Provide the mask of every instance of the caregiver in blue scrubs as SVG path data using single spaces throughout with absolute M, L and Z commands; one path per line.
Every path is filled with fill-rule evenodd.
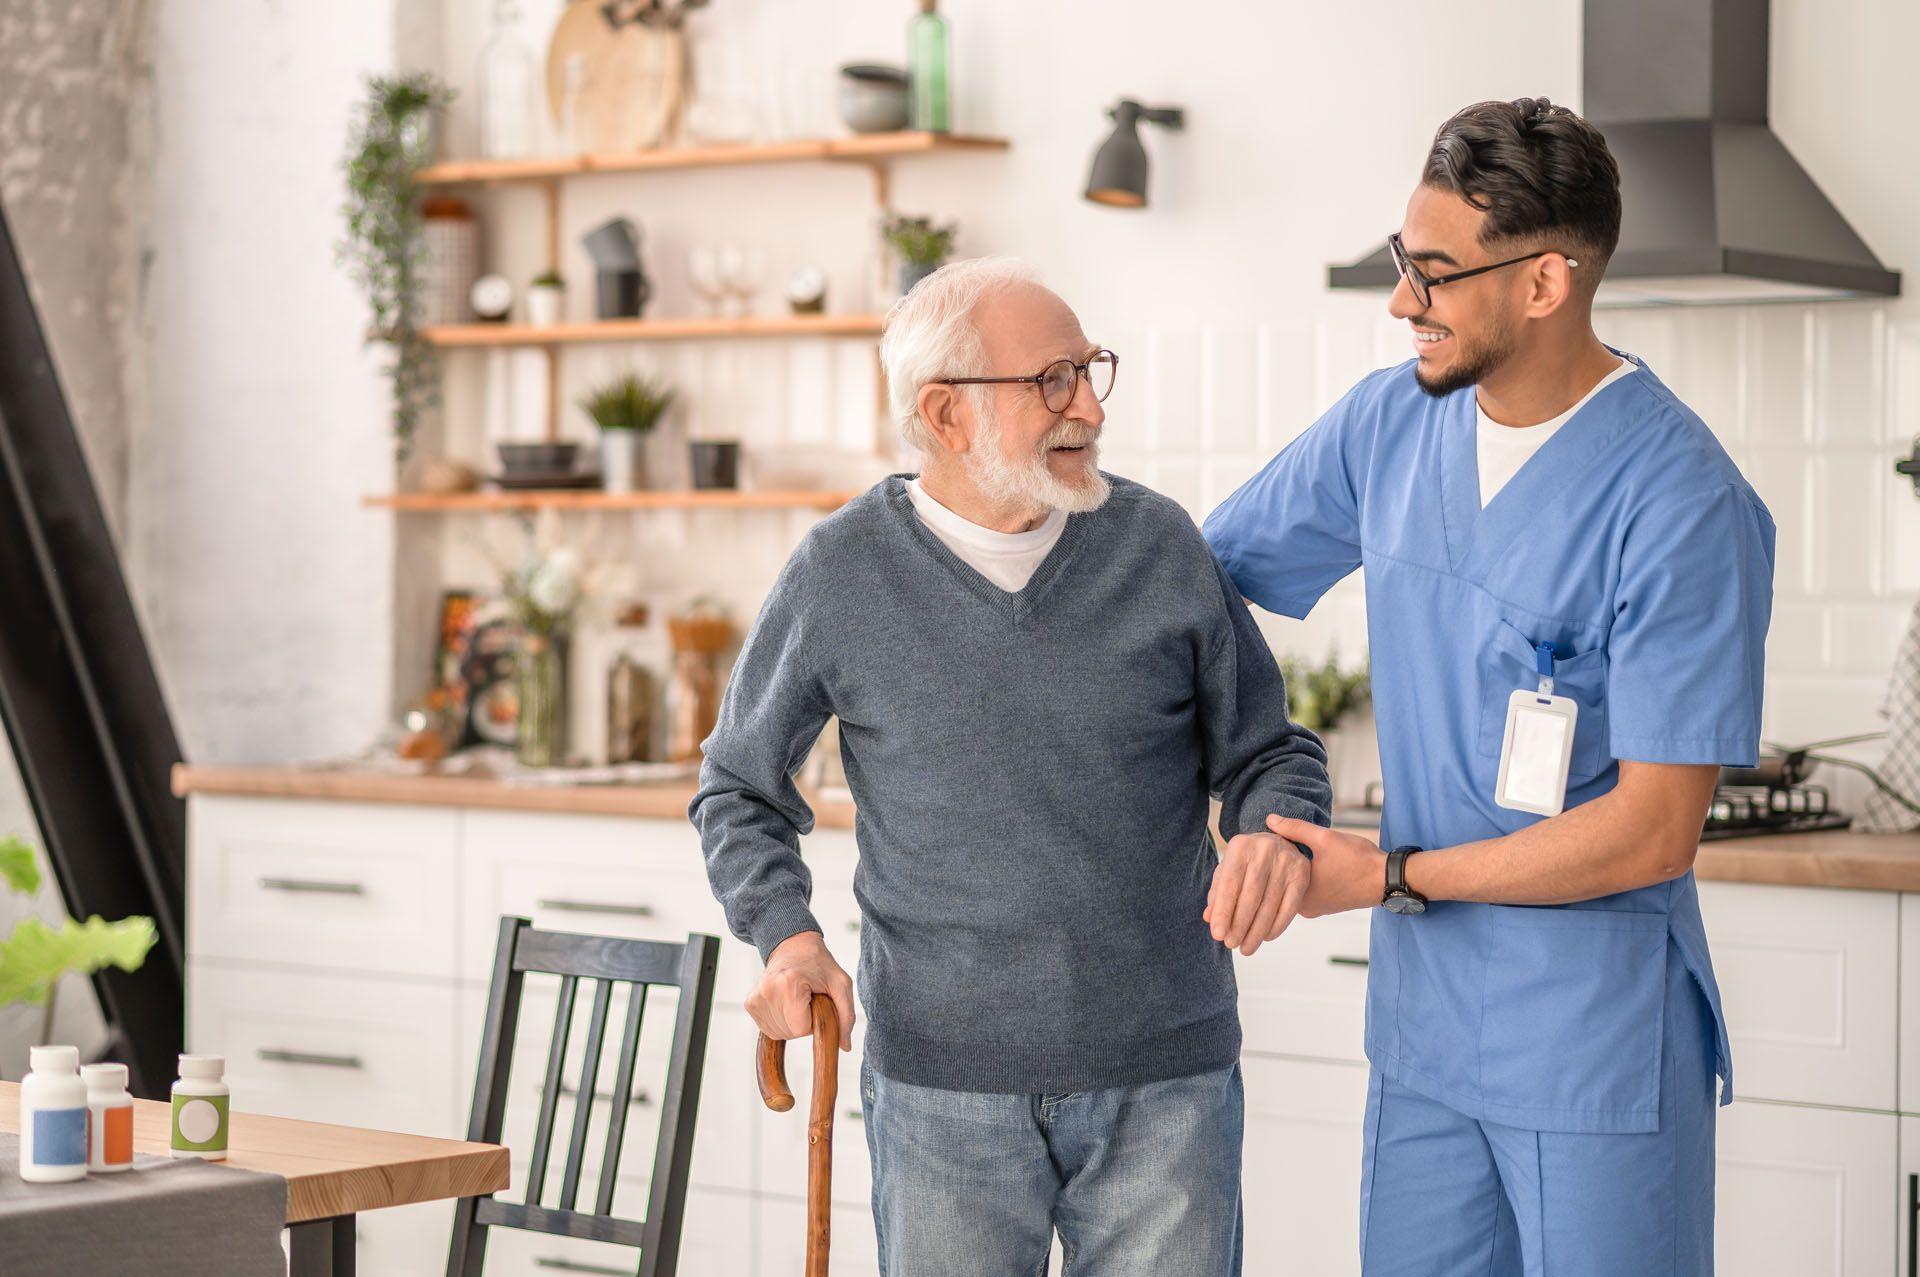
M 1691 867 L 1719 767 L 1756 761 L 1775 539 L 1772 518 L 1707 426 L 1645 363 L 1595 336 L 1590 307 L 1620 230 L 1619 171 L 1595 127 L 1541 98 L 1469 106 L 1441 126 L 1392 245 L 1401 274 L 1388 309 L 1410 326 L 1414 358 L 1368 376 L 1206 520 L 1204 533 L 1244 596 L 1274 613 L 1302 618 L 1334 583 L 1364 566 L 1374 696 L 1386 794 L 1381 841 L 1277 818 L 1270 825 L 1313 855 L 1306 916 L 1373 908 L 1366 1044 L 1371 1067 L 1361 1211 L 1363 1271 L 1370 1276 L 1712 1274 L 1715 1078 L 1732 1095 L 1727 1038 Z M 1217 939 L 1237 945 L 1250 924 L 1244 893 L 1218 882 L 1206 915 Z

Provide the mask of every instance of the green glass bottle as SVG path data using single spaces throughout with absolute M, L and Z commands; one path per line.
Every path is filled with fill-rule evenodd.
M 942 133 L 950 131 L 949 100 L 949 44 L 947 23 L 937 12 L 937 0 L 921 0 L 921 13 L 913 19 L 909 30 L 911 99 L 910 120 L 912 129 Z

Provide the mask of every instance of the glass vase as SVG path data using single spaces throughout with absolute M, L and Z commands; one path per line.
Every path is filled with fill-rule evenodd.
M 525 637 L 516 658 L 519 710 L 516 759 L 528 767 L 556 767 L 564 762 L 566 746 L 566 696 L 564 653 L 559 636 L 530 634 Z
M 497 0 L 493 6 L 491 35 L 482 50 L 478 77 L 481 153 L 488 158 L 521 158 L 531 153 L 534 116 L 534 58 L 514 29 L 521 15 L 516 0 Z

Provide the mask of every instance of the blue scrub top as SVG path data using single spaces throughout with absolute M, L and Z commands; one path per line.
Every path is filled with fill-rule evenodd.
M 1386 796 L 1380 843 L 1438 848 L 1509 834 L 1542 818 L 1496 806 L 1494 793 L 1509 693 L 1537 686 L 1535 645 L 1555 645 L 1555 691 L 1579 702 L 1566 806 L 1589 802 L 1617 784 L 1618 760 L 1747 766 L 1756 762 L 1775 544 L 1772 516 L 1705 425 L 1637 358 L 1638 369 L 1599 391 L 1483 508 L 1479 502 L 1474 389 L 1433 398 L 1416 384 L 1413 361 L 1371 374 L 1207 518 L 1203 532 L 1243 595 L 1274 613 L 1303 618 L 1331 586 L 1364 564 L 1374 700 Z M 1437 902 L 1419 917 L 1374 911 L 1365 1045 L 1371 1062 L 1389 1078 L 1483 1120 L 1554 1132 L 1639 1132 L 1657 1130 L 1667 963 L 1683 963 L 1712 1009 L 1723 1104 L 1732 1096 L 1727 1037 L 1691 872 L 1669 882 L 1559 908 Z

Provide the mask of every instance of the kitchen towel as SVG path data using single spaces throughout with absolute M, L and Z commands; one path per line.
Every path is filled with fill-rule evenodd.
M 1888 720 L 1887 752 L 1878 770 L 1885 783 L 1908 798 L 1920 802 L 1920 603 L 1916 603 L 1912 618 L 1895 658 L 1884 711 Z M 1902 832 L 1920 828 L 1920 815 L 1876 787 L 1865 802 L 1855 828 L 1868 832 Z
M 138 1274 L 142 1277 L 284 1277 L 288 1259 L 281 1244 L 288 1199 L 286 1179 L 269 1173 L 243 1170 L 197 1159 L 179 1159 L 136 1153 L 132 1170 L 55 1184 L 29 1183 L 18 1178 L 18 1136 L 0 1131 L 0 1272 L 9 1277 L 70 1277 L 74 1274 Z

